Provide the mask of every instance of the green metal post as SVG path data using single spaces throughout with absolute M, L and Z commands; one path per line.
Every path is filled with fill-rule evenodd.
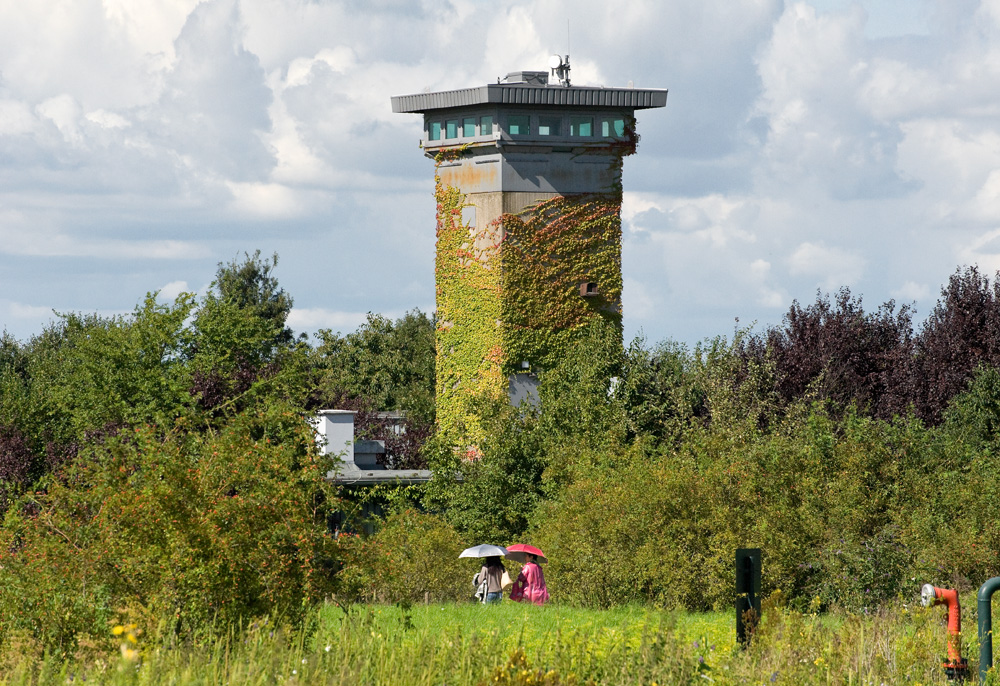
M 735 585 L 736 595 L 736 631 L 738 644 L 743 647 L 747 646 L 754 631 L 761 614 L 761 562 L 762 556 L 761 549 L 736 549 L 735 562 L 736 581 Z
M 992 596 L 1000 587 L 1000 577 L 993 577 L 985 582 L 979 589 L 977 609 L 978 617 L 978 632 L 980 647 L 979 679 L 981 683 L 985 683 L 987 671 L 993 666 L 992 613 L 991 600 Z

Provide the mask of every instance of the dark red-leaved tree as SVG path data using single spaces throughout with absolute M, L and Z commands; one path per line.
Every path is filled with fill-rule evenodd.
M 744 347 L 744 355 L 760 358 L 770 357 L 775 365 L 777 392 L 786 404 L 811 392 L 820 400 L 827 400 L 842 408 L 854 403 L 859 409 L 881 417 L 890 417 L 905 400 L 899 397 L 898 376 L 912 350 L 912 324 L 910 307 L 904 305 L 897 310 L 892 300 L 872 313 L 865 313 L 860 298 L 853 298 L 846 287 L 837 293 L 832 303 L 827 295 L 818 294 L 815 304 L 803 307 L 796 301 L 785 316 L 783 325 L 772 327 L 762 336 L 750 336 Z
M 24 436 L 16 427 L 9 425 L 0 425 L 0 514 L 6 511 L 10 504 L 10 500 L 17 495 L 26 487 L 34 481 L 43 463 L 32 453 Z
M 917 336 L 909 374 L 907 394 L 911 397 L 918 416 L 931 423 L 938 423 L 949 401 L 956 395 L 964 391 L 978 366 L 1000 366 L 1000 271 L 992 281 L 973 266 L 957 270 L 942 291 L 941 297 Z

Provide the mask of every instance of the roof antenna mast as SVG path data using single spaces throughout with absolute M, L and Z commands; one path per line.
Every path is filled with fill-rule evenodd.
M 562 86 L 569 87 L 571 84 L 569 75 L 570 71 L 570 57 L 569 52 L 570 38 L 569 19 L 567 19 L 567 53 L 564 57 L 554 53 L 550 58 L 549 63 L 551 74 L 556 76 Z

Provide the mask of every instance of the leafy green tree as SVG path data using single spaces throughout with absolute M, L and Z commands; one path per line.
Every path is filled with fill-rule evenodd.
M 541 497 L 541 480 L 544 463 L 542 436 L 538 429 L 534 415 L 500 402 L 479 408 L 489 439 L 479 446 L 463 450 L 457 450 L 439 440 L 432 445 L 430 462 L 436 478 L 429 484 L 425 502 L 431 510 L 441 512 L 467 540 L 483 543 L 503 544 L 512 542 L 525 532 L 535 508 Z
M 349 397 L 364 399 L 379 411 L 403 410 L 416 422 L 428 424 L 434 421 L 434 397 L 435 332 L 432 318 L 415 309 L 394 322 L 382 316 L 370 314 L 358 330 L 343 336 L 324 329 L 318 333 L 320 343 L 316 350 L 317 366 L 320 371 L 319 392 L 329 397 L 344 394 Z
M 344 567 L 338 578 L 338 589 L 350 597 L 367 600 L 376 598 L 382 602 L 423 602 L 426 594 L 436 602 L 463 600 L 471 595 L 469 560 L 459 559 L 459 554 L 466 546 L 457 531 L 440 516 L 407 509 L 389 516 L 370 539 L 344 535 L 338 542 L 342 551 Z
M 185 363 L 185 321 L 194 307 L 191 297 L 183 294 L 173 305 L 161 305 L 150 295 L 128 316 L 104 318 L 93 315 L 66 314 L 23 347 L 16 362 L 0 369 L 0 383 L 5 391 L 0 399 L 0 418 L 22 432 L 35 455 L 55 451 L 54 457 L 70 455 L 91 435 L 140 422 L 163 421 L 184 414 L 188 405 Z
M 622 368 L 624 356 L 619 330 L 612 324 L 599 319 L 587 325 L 579 341 L 554 368 L 540 374 L 538 431 L 545 438 L 544 477 L 549 489 L 557 489 L 574 478 L 575 473 L 591 466 L 594 459 L 616 459 L 627 440 L 627 418 L 623 404 L 615 391 L 615 384 Z
M 284 326 L 293 305 L 293 299 L 279 284 L 273 273 L 278 263 L 278 256 L 275 252 L 269 260 L 261 258 L 261 251 L 257 250 L 252 257 L 244 252 L 244 260 L 234 259 L 225 264 L 219 263 L 213 290 L 209 295 L 208 300 L 218 299 L 234 306 L 239 309 L 252 313 L 254 317 L 271 322 L 279 332 L 276 337 L 276 343 L 287 344 L 291 342 L 293 333 Z
M 675 439 L 694 418 L 706 418 L 709 414 L 705 389 L 698 382 L 698 360 L 684 345 L 671 341 L 664 341 L 651 348 L 646 348 L 644 339 L 636 338 L 626 350 L 622 372 L 614 394 L 623 403 L 627 416 L 629 438 L 648 436 L 658 441 Z
M 304 384 L 308 366 L 304 346 L 295 346 L 291 330 L 284 326 L 292 305 L 292 298 L 280 287 L 272 272 L 277 265 L 277 254 L 269 260 L 261 259 L 259 250 L 241 262 L 236 260 L 219 265 L 215 280 L 199 306 L 193 320 L 188 353 L 191 378 L 190 391 L 202 409 L 216 414 L 235 410 L 251 399 L 246 396 L 253 389 L 258 392 L 280 387 L 290 392 L 292 385 L 274 377 L 294 377 L 297 383 Z M 303 400 L 308 390 L 302 389 Z

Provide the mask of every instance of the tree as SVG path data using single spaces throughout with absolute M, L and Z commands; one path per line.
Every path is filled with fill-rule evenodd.
M 386 442 L 385 461 L 388 466 L 399 468 L 423 468 L 427 464 L 420 450 L 433 429 L 435 416 L 435 336 L 433 319 L 415 309 L 394 322 L 379 315 L 370 314 L 358 330 L 343 336 L 324 329 L 317 334 L 320 342 L 312 357 L 314 379 L 310 406 L 354 410 L 356 437 Z M 399 413 L 398 417 L 386 418 L 388 412 Z
M 614 393 L 623 403 L 628 419 L 629 437 L 651 436 L 661 441 L 672 437 L 693 418 L 709 416 L 705 390 L 699 382 L 698 367 L 693 355 L 681 344 L 670 341 L 662 342 L 651 349 L 646 347 L 643 339 L 637 338 L 628 347 L 619 383 Z
M 217 298 L 245 311 L 249 311 L 257 318 L 272 322 L 278 331 L 276 343 L 290 343 L 292 339 L 292 331 L 284 326 L 293 305 L 293 298 L 278 286 L 278 281 L 272 274 L 278 263 L 278 256 L 275 252 L 269 260 L 260 258 L 261 251 L 257 250 L 252 257 L 245 252 L 242 263 L 235 258 L 227 264 L 219 263 L 213 287 L 214 291 L 209 293 L 209 299 Z
M 212 286 L 200 304 L 194 319 L 189 352 L 191 375 L 191 391 L 204 411 L 227 407 L 241 397 L 259 381 L 274 377 L 293 348 L 293 334 L 284 324 L 292 306 L 292 298 L 281 288 L 272 273 L 278 262 L 276 253 L 269 261 L 261 259 L 259 250 L 252 256 L 246 254 L 243 262 L 220 263 Z
M 423 423 L 432 423 L 434 419 L 435 375 L 435 333 L 433 319 L 418 310 L 413 310 L 394 322 L 380 315 L 369 314 L 366 321 L 356 331 L 343 336 L 324 329 L 317 333 L 320 343 L 317 349 L 320 392 L 328 395 L 345 394 L 350 397 L 366 399 L 377 411 L 405 411 L 413 420 Z
M 27 494 L 7 515 L 0 536 L 0 630 L 29 630 L 45 647 L 71 649 L 78 635 L 105 636 L 110 623 L 121 612 L 146 612 L 145 621 L 170 620 L 171 625 L 190 630 L 211 621 L 228 622 L 277 612 L 291 618 L 332 591 L 336 546 L 326 524 L 327 513 L 336 506 L 334 487 L 326 478 L 332 459 L 317 454 L 313 431 L 297 409 L 275 402 L 263 410 L 236 415 L 219 431 L 206 434 L 178 431 L 170 425 L 145 425 L 84 446 L 78 459 L 65 467 L 44 491 Z
M 503 400 L 476 407 L 482 417 L 488 438 L 482 445 L 466 450 L 456 450 L 439 439 L 432 442 L 430 462 L 436 476 L 428 486 L 425 503 L 431 511 L 440 511 L 467 541 L 511 543 L 526 530 L 534 509 L 541 498 L 542 474 L 544 466 L 544 446 L 533 413 L 514 408 Z
M 973 266 L 955 272 L 942 290 L 941 297 L 923 326 L 916 340 L 911 374 L 908 381 L 918 416 L 932 423 L 940 422 L 949 401 L 965 389 L 979 366 L 1000 366 L 1000 271 L 994 278 L 993 284 Z
M 743 354 L 760 362 L 768 358 L 774 362 L 779 396 L 787 404 L 810 393 L 842 410 L 852 404 L 876 416 L 887 419 L 906 410 L 907 402 L 904 380 L 912 348 L 912 317 L 910 308 L 904 305 L 897 310 L 894 301 L 885 302 L 875 313 L 865 313 L 860 298 L 853 298 L 848 288 L 842 288 L 831 303 L 828 296 L 817 293 L 816 303 L 805 307 L 794 301 L 781 326 L 770 328 L 764 336 L 751 336 L 746 343 Z

